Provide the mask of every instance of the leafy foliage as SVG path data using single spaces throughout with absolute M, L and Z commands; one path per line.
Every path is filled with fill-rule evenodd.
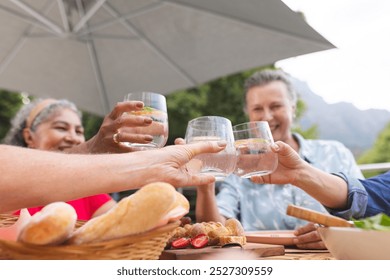
M 358 160 L 358 164 L 367 163 L 365 164 L 371 163 L 375 163 L 390 162 L 390 122 L 379 135 L 376 140 L 372 148 L 364 153 Z M 364 172 L 366 178 L 379 174 L 384 172 Z
M 354 219 L 353 220 L 355 227 L 360 228 L 367 230 L 369 230 L 390 231 L 390 217 L 383 213 L 376 214 L 378 215 L 358 220 Z
M 88 140 L 89 139 L 97 133 L 102 123 L 103 119 L 101 116 L 95 115 L 87 112 L 83 112 L 82 122 L 84 127 L 84 129 L 85 139 Z
M 10 128 L 10 121 L 22 105 L 23 105 L 22 100 L 22 96 L 19 94 L 14 92 L 10 92 L 5 90 L 0 90 L 0 139 L 3 139 Z

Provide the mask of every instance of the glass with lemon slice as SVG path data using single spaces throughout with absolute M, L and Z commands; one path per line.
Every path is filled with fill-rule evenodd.
M 168 138 L 168 118 L 166 100 L 165 96 L 161 94 L 150 92 L 138 92 L 127 94 L 124 99 L 126 101 L 142 101 L 144 104 L 144 108 L 139 111 L 132 111 L 127 114 L 147 116 L 153 120 L 149 126 L 141 127 L 136 128 L 139 134 L 151 135 L 154 139 L 148 143 L 125 143 L 125 144 L 134 148 L 134 150 L 143 150 L 154 149 L 163 147 L 166 143 Z

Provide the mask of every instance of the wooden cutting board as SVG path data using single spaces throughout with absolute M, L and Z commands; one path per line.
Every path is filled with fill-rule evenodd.
M 234 256 L 234 251 L 240 252 L 241 250 L 254 253 L 257 257 L 261 257 L 283 255 L 285 254 L 285 250 L 283 245 L 274 245 L 255 243 L 248 243 L 241 249 L 240 247 L 222 248 L 219 246 L 209 246 L 204 248 L 198 249 L 186 248 L 188 249 L 172 249 L 164 250 L 160 256 L 160 260 L 197 260 L 212 256 L 210 254 L 216 254 L 230 252 Z

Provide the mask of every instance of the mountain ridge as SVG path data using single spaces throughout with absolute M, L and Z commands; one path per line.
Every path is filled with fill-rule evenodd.
M 298 122 L 303 129 L 307 129 L 314 125 L 318 125 L 319 137 L 322 139 L 337 140 L 341 142 L 351 150 L 356 157 L 372 147 L 378 135 L 385 127 L 390 120 L 390 111 L 382 109 L 374 109 L 360 110 L 351 103 L 346 102 L 328 103 L 320 96 L 314 93 L 309 87 L 306 82 L 297 79 L 293 79 L 293 84 L 298 94 L 299 98 L 303 100 L 308 108 Z

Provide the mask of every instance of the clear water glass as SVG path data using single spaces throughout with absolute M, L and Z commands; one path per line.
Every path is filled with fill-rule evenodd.
M 271 150 L 271 146 L 274 142 L 269 126 L 268 122 L 264 121 L 258 121 L 254 122 L 249 122 L 233 126 L 233 130 L 238 158 L 235 173 L 237 175 L 245 178 L 249 178 L 254 175 L 258 176 L 270 174 L 276 169 L 278 162 L 277 155 Z
M 137 92 L 135 93 L 130 93 L 125 96 L 124 101 L 141 101 L 145 104 L 143 110 L 139 111 L 134 111 L 128 112 L 129 114 L 146 116 L 150 117 L 153 121 L 151 125 L 144 127 L 138 127 L 137 130 L 140 134 L 145 134 L 150 135 L 154 138 L 150 143 L 132 143 L 126 142 L 125 144 L 134 148 L 134 150 L 143 150 L 154 149 L 163 147 L 166 143 L 168 138 L 169 129 L 168 128 L 168 118 L 166 100 L 165 96 L 161 94 L 150 92 Z
M 201 163 L 201 173 L 205 173 L 214 175 L 217 181 L 222 181 L 229 175 L 234 172 L 237 160 L 236 151 L 234 144 L 234 139 L 231 121 L 225 118 L 217 116 L 203 116 L 189 121 L 187 128 L 185 137 L 186 143 L 193 143 L 203 141 L 226 141 L 227 145 L 225 149 L 217 153 L 201 154 L 193 158 Z

